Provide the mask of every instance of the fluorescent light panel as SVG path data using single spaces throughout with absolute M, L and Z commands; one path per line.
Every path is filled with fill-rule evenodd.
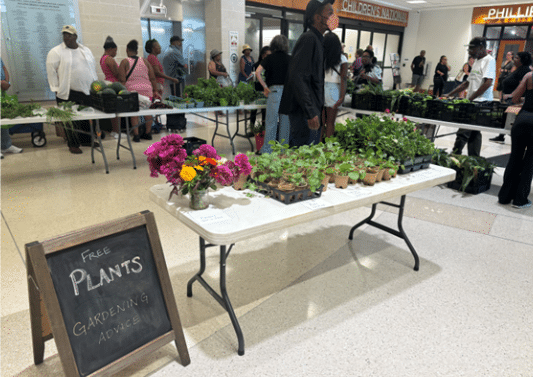
M 411 4 L 416 4 L 427 3 L 427 1 L 423 0 L 413 0 L 409 1 L 405 1 L 408 3 Z

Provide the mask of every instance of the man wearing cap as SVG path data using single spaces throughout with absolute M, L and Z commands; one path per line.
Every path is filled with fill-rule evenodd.
M 320 141 L 320 120 L 324 103 L 324 79 L 323 34 L 329 29 L 327 21 L 333 14 L 333 6 L 334 0 L 311 0 L 306 7 L 304 22 L 304 28 L 309 29 L 300 36 L 293 50 L 291 61 L 288 68 L 287 77 L 280 105 L 280 113 L 289 115 L 291 126 L 289 143 L 291 147 L 317 143 Z
M 183 39 L 179 36 L 174 36 L 170 38 L 170 45 L 164 54 L 163 59 L 163 64 L 164 72 L 166 75 L 179 80 L 178 84 L 171 82 L 170 87 L 171 95 L 181 96 L 183 83 L 188 65 L 182 54 L 181 50 Z
M 89 48 L 77 43 L 77 31 L 73 26 L 65 25 L 62 29 L 63 43 L 53 48 L 47 55 L 46 65 L 48 80 L 51 90 L 56 93 L 56 100 L 58 104 L 62 102 L 70 101 L 87 106 L 91 105 L 90 91 L 91 83 L 97 79 L 96 66 L 94 57 Z M 74 154 L 82 153 L 80 146 L 80 141 L 87 139 L 86 135 L 78 135 L 78 133 L 71 131 L 66 125 L 65 130 L 69 151 Z M 84 131 L 90 131 L 90 126 L 88 121 L 77 121 L 72 123 L 75 129 L 80 129 Z M 81 144 L 90 146 L 90 141 Z
M 486 39 L 482 37 L 475 37 L 470 42 L 468 46 L 469 55 L 476 59 L 473 65 L 468 79 L 445 96 L 448 97 L 461 92 L 469 88 L 468 94 L 467 98 L 472 101 L 480 102 L 489 101 L 493 101 L 493 89 L 496 72 L 496 68 L 495 59 L 486 51 Z M 459 128 L 453 149 L 453 153 L 461 154 L 464 147 L 468 142 L 468 155 L 473 156 L 480 156 L 482 140 L 480 131 L 472 131 Z

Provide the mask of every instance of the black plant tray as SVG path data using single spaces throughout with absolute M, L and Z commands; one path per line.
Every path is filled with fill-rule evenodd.
M 291 204 L 321 197 L 323 185 L 322 185 L 314 192 L 308 189 L 303 190 L 299 190 L 291 192 L 285 192 L 276 188 L 270 187 L 268 184 L 254 180 L 253 181 L 254 183 L 260 187 L 261 187 L 260 192 L 271 197 L 272 198 L 285 204 Z
M 206 140 L 194 137 L 187 137 L 182 139 L 185 141 L 184 147 L 186 150 L 188 156 L 192 155 L 194 150 L 198 149 L 201 145 L 206 144 Z
M 477 180 L 472 180 L 465 189 L 464 192 L 476 195 L 489 190 L 491 186 L 493 172 L 492 169 L 487 177 L 485 174 L 479 174 Z M 447 183 L 447 187 L 460 191 L 461 191 L 461 185 L 463 178 L 462 171 L 457 171 L 456 178 L 455 180 Z
M 403 161 L 405 162 L 399 164 L 404 166 L 404 170 L 400 167 L 397 173 L 400 174 L 405 174 L 422 169 L 428 168 L 431 162 L 429 158 L 430 156 L 417 156 L 417 158 L 421 157 L 423 158 L 420 158 L 422 161 L 418 163 L 413 163 L 413 160 Z
M 135 112 L 139 111 L 139 106 L 138 93 L 134 92 L 128 94 L 124 94 L 119 96 L 115 95 L 105 95 L 91 94 L 91 103 L 92 107 L 103 112 L 108 113 Z M 117 98 L 119 97 L 123 98 L 120 100 Z

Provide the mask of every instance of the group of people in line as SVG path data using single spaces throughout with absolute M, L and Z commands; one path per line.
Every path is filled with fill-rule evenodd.
M 100 66 L 108 83 L 119 82 L 123 84 L 127 90 L 146 97 L 150 100 L 161 99 L 165 80 L 169 80 L 171 95 L 181 95 L 181 84 L 188 66 L 180 50 L 183 39 L 179 36 L 173 36 L 161 62 L 158 57 L 162 51 L 161 46 L 157 40 L 151 39 L 145 43 L 145 51 L 149 54 L 147 58 L 139 57 L 139 43 L 135 40 L 131 40 L 126 47 L 127 57 L 118 64 L 115 60 L 117 53 L 118 47 L 111 37 L 107 37 L 103 47 L 105 52 L 100 59 Z M 92 82 L 97 80 L 96 65 L 94 57 L 90 49 L 77 42 L 77 31 L 73 26 L 65 25 L 62 29 L 63 43 L 53 48 L 47 55 L 46 65 L 48 80 L 51 89 L 56 95 L 57 104 L 68 101 L 87 106 L 91 105 L 90 91 Z M 69 151 L 74 154 L 83 153 L 79 146 L 91 146 L 89 137 L 66 127 L 65 132 Z M 146 124 L 144 133 L 140 134 L 138 126 L 139 117 L 130 117 L 133 134 L 133 142 L 139 142 L 143 139 L 152 140 L 151 130 L 153 120 L 151 116 L 145 116 Z M 120 120 L 116 118 L 112 120 L 112 135 L 117 139 L 120 132 Z M 76 121 L 73 128 L 88 132 L 90 128 L 89 121 Z
M 533 62 L 530 52 L 525 51 L 516 53 L 506 52 L 506 58 L 501 67 L 496 90 L 500 92 L 500 101 L 519 103 L 525 94 L 525 101 L 513 124 L 511 131 L 511 154 L 505 171 L 503 184 L 498 194 L 499 204 L 511 204 L 517 208 L 526 208 L 532 205 L 528 197 L 530 193 L 533 176 L 533 112 L 533 83 L 531 66 Z M 464 65 L 455 81 L 459 81 L 454 89 L 448 93 L 443 93 L 443 88 L 450 68 L 447 64 L 446 56 L 442 56 L 435 69 L 434 82 L 434 94 L 443 97 L 451 97 L 467 91 L 467 98 L 472 101 L 491 103 L 494 99 L 493 92 L 496 79 L 496 61 L 488 52 L 486 39 L 482 37 L 476 37 L 471 40 L 468 46 L 469 62 Z M 458 129 L 456 138 L 453 148 L 453 153 L 460 154 L 467 144 L 469 156 L 480 156 L 482 142 L 481 131 Z M 415 58 L 411 66 L 413 73 L 412 84 L 416 90 L 420 88 L 423 77 L 423 68 L 425 64 L 425 51 L 421 51 L 420 55 Z M 490 141 L 503 143 L 505 135 L 501 134 Z

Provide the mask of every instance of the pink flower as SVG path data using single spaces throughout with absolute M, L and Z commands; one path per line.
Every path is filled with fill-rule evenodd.
M 252 167 L 249 162 L 248 157 L 244 154 L 237 154 L 235 158 L 235 169 L 238 173 L 239 174 L 234 174 L 238 177 L 237 178 L 241 175 L 247 175 L 251 173 L 252 169 Z
M 217 166 L 212 168 L 210 174 L 211 176 L 215 178 L 216 181 L 222 185 L 227 186 L 231 185 L 234 181 L 234 177 L 232 172 L 230 168 L 225 164 L 223 165 Z
M 405 117 L 404 116 L 402 120 L 405 122 L 409 120 Z
M 391 112 L 389 111 L 391 110 L 387 109 L 386 108 L 385 113 L 389 114 Z
M 221 157 L 217 154 L 216 149 L 210 145 L 206 144 L 203 144 L 197 149 L 192 152 L 196 156 L 204 156 L 208 158 L 212 158 L 218 160 L 220 160 Z

